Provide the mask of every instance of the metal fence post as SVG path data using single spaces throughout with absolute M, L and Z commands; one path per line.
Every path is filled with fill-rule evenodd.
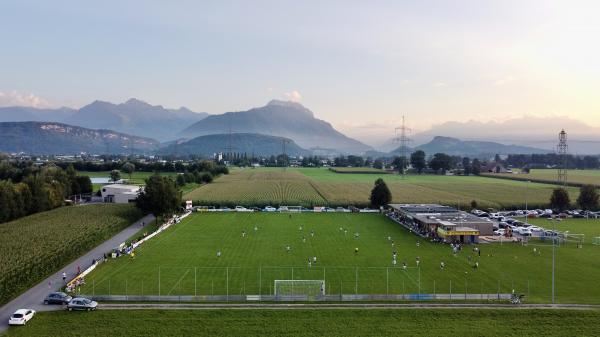
M 262 267 L 259 267 L 259 299 L 261 294 L 262 296 Z
M 227 266 L 226 269 L 226 300 L 229 301 L 229 275 L 228 277 L 229 271 L 228 273 L 229 268 Z
M 386 296 L 389 296 L 389 267 L 386 267 Z
M 358 267 L 355 267 L 355 295 L 357 294 L 358 290 Z

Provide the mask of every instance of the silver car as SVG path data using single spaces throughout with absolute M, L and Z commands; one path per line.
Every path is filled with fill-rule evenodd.
M 85 298 L 74 298 L 67 304 L 67 308 L 69 311 L 78 310 L 84 310 L 89 311 L 96 310 L 98 303 L 89 299 Z

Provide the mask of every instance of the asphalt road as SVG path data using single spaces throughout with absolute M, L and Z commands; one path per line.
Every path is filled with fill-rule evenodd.
M 8 327 L 8 319 L 17 309 L 26 308 L 41 311 L 59 310 L 64 309 L 59 305 L 44 305 L 42 302 L 44 298 L 49 292 L 58 290 L 64 283 L 62 279 L 62 273 L 65 272 L 68 280 L 72 279 L 76 274 L 78 266 L 83 270 L 90 266 L 93 260 L 102 257 L 104 253 L 108 252 L 137 233 L 141 228 L 141 223 L 149 224 L 154 218 L 152 215 L 148 215 L 120 232 L 116 235 L 70 263 L 19 296 L 0 308 L 0 333 L 4 332 Z
M 591 310 L 600 310 L 600 305 L 570 304 L 525 304 L 515 305 L 507 303 L 503 304 L 467 303 L 429 303 L 425 302 L 419 303 L 367 303 L 355 302 L 353 303 L 103 303 L 99 304 L 99 309 L 106 310 L 192 310 L 308 310 L 321 310 L 360 309 L 506 309 L 510 310 L 519 309 Z

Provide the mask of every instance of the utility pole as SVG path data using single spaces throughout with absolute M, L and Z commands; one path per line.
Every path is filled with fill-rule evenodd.
M 402 119 L 402 123 L 400 127 L 395 127 L 395 136 L 393 139 L 394 142 L 400 143 L 400 147 L 398 149 L 403 162 L 401 165 L 408 166 L 408 145 L 411 140 L 408 136 L 412 129 L 406 127 L 405 122 L 405 117 L 403 114 Z M 405 171 L 405 167 L 403 167 L 402 172 L 402 178 L 404 179 L 406 174 Z M 398 136 L 398 132 L 400 133 Z

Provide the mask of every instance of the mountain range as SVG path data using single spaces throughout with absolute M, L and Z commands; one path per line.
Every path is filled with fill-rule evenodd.
M 229 134 L 218 134 L 201 136 L 185 141 L 178 141 L 170 145 L 159 150 L 157 154 L 194 155 L 209 157 L 216 153 L 223 152 L 246 153 L 249 157 L 253 155 L 260 155 L 265 156 L 278 155 L 283 153 L 283 147 L 285 141 L 285 153 L 291 156 L 305 156 L 310 154 L 311 152 L 300 147 L 292 140 L 287 138 L 267 135 L 247 133 L 233 133 Z
M 600 154 L 600 128 L 587 125 L 581 121 L 566 117 L 542 117 L 528 116 L 526 117 L 509 119 L 501 122 L 489 122 L 469 121 L 461 122 L 453 121 L 435 125 L 428 130 L 416 134 L 411 137 L 414 144 L 422 144 L 429 141 L 436 136 L 444 136 L 473 141 L 491 141 L 506 144 L 507 140 L 514 144 L 544 149 L 548 152 L 554 151 L 558 142 L 558 133 L 564 129 L 568 134 L 569 152 L 575 154 Z
M 79 109 L 64 108 L 52 109 L 40 109 L 25 107 L 6 107 L 0 108 L 0 122 L 32 121 L 57 122 L 93 129 L 109 129 L 119 132 L 157 139 L 161 141 L 174 140 L 179 132 L 187 126 L 205 118 L 209 114 L 194 112 L 184 107 L 177 109 L 167 109 L 159 105 L 151 105 L 143 101 L 133 98 L 121 104 L 115 104 L 97 100 Z
M 419 150 L 423 151 L 428 155 L 432 155 L 436 153 L 445 153 L 449 155 L 476 157 L 484 158 L 493 156 L 496 154 L 539 154 L 548 153 L 548 150 L 531 147 L 516 145 L 507 145 L 494 142 L 482 141 L 464 141 L 456 138 L 439 136 L 436 136 L 429 142 L 408 150 L 412 151 Z M 401 153 L 399 148 L 390 153 L 397 156 Z
M 272 100 L 266 106 L 238 112 L 229 112 L 219 115 L 211 115 L 191 125 L 182 132 L 180 136 L 189 138 L 198 136 L 233 132 L 238 133 L 254 133 L 288 138 L 293 139 L 298 145 L 310 150 L 314 148 L 325 149 L 334 149 L 338 152 L 360 154 L 373 148 L 356 140 L 348 137 L 333 128 L 330 123 L 316 118 L 310 110 L 298 103 L 286 101 Z
M 97 130 L 53 122 L 0 122 L 0 152 L 37 154 L 42 155 L 69 155 L 82 153 L 97 154 L 114 153 L 118 154 L 141 153 L 152 153 L 159 147 L 160 143 L 153 139 L 134 136 L 109 130 Z

